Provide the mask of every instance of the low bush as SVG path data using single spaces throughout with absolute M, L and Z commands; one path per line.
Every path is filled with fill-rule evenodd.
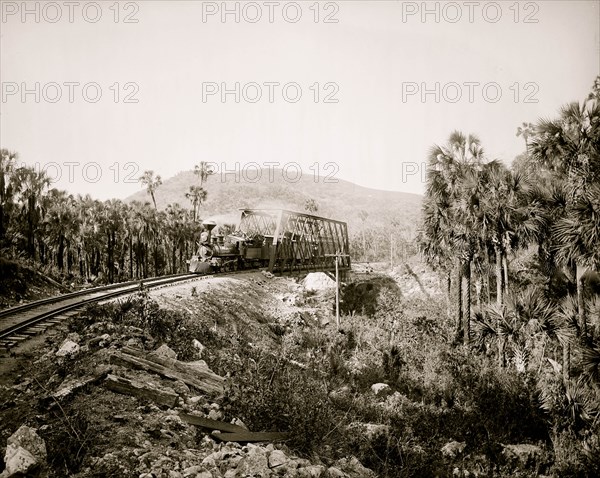
M 224 408 L 230 416 L 241 418 L 253 431 L 278 431 L 289 432 L 290 436 L 289 445 L 300 453 L 308 454 L 323 445 L 330 438 L 337 428 L 338 422 L 328 399 L 328 387 L 322 376 L 324 372 L 320 370 L 306 370 L 281 357 L 257 350 L 239 348 L 234 354 L 233 359 L 227 364 L 221 364 L 228 369 L 230 377 L 228 388 L 225 393 L 226 403 Z

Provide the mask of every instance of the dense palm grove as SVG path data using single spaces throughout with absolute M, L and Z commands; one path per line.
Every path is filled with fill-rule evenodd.
M 50 187 L 50 182 L 45 173 L 26 166 L 17 166 L 18 155 L 3 148 L 0 152 L 0 249 L 4 258 L 24 259 L 46 271 L 70 280 L 113 282 L 185 271 L 186 261 L 193 251 L 200 227 L 197 216 L 200 205 L 207 196 L 202 184 L 210 173 L 203 162 L 194 169 L 201 184 L 192 186 L 188 195 L 193 211 L 178 204 L 171 204 L 164 210 L 158 211 L 155 204 L 155 193 L 162 179 L 149 170 L 140 178 L 153 202 L 137 202 L 125 203 L 114 198 L 103 202 L 86 195 L 73 196 L 64 191 Z
M 446 276 L 449 318 L 455 321 L 456 341 L 481 352 L 482 360 L 495 361 L 499 369 L 512 370 L 535 389 L 535 400 L 548 415 L 549 431 L 557 461 L 562 463 L 561 476 L 591 476 L 600 471 L 598 463 L 600 422 L 600 297 L 597 272 L 600 268 L 600 80 L 598 76 L 589 97 L 582 103 L 575 102 L 562 107 L 554 119 L 524 124 L 516 133 L 525 139 L 526 151 L 507 168 L 502 162 L 488 159 L 477 136 L 453 132 L 446 145 L 433 147 L 429 156 L 426 194 L 423 206 L 423 223 L 419 241 L 426 260 Z

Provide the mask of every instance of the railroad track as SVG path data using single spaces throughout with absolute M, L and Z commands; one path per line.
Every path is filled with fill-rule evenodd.
M 37 301 L 0 311 L 0 348 L 9 349 L 35 335 L 42 333 L 50 327 L 59 323 L 81 312 L 86 305 L 92 303 L 114 298 L 136 292 L 142 283 L 145 287 L 156 288 L 186 281 L 211 277 L 210 275 L 202 276 L 195 274 L 184 273 L 161 277 L 108 285 L 80 291 Z

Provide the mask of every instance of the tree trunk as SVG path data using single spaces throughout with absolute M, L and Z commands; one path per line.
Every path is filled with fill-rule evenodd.
M 563 345 L 563 380 L 565 384 L 568 380 L 570 376 L 570 342 L 567 341 L 567 343 Z
M 469 259 L 465 265 L 465 292 L 464 315 L 464 341 L 467 345 L 470 341 L 470 331 L 471 309 L 471 263 Z
M 503 283 L 502 260 L 502 254 L 499 247 L 495 245 L 496 265 L 496 271 L 497 293 L 496 302 L 500 312 L 503 302 Z M 498 357 L 498 363 L 500 368 L 505 367 L 505 341 L 504 337 L 500 335 L 501 319 L 499 318 L 497 322 Z
M 451 283 L 452 285 L 451 276 L 451 270 L 448 270 L 446 274 L 446 279 L 447 301 L 447 315 L 449 319 L 451 316 Z
M 130 279 L 133 279 L 133 244 L 131 234 L 129 237 L 129 273 Z
M 462 296 L 463 293 L 462 288 L 462 265 L 459 259 L 457 269 L 457 282 L 456 280 L 457 288 L 457 313 L 456 336 L 457 340 L 461 338 L 462 326 L 463 309 Z
M 509 285 L 508 269 L 507 260 L 507 254 L 505 253 L 503 254 L 502 255 L 502 264 L 504 272 L 504 294 L 508 293 Z
M 177 272 L 176 261 L 176 246 L 174 245 L 172 249 L 172 274 L 174 274 Z
M 582 339 L 585 343 L 588 338 L 587 322 L 585 306 L 584 290 L 585 284 L 584 280 L 583 275 L 586 269 L 578 264 L 576 266 L 576 276 L 577 296 L 578 312 L 581 334 Z
M 495 245 L 496 265 L 496 289 L 497 291 L 496 302 L 498 306 L 501 306 L 503 302 L 503 287 L 502 260 L 502 255 L 499 247 Z
M 60 272 L 63 272 L 64 268 L 64 237 L 60 234 L 59 241 L 59 242 L 57 254 L 57 264 Z

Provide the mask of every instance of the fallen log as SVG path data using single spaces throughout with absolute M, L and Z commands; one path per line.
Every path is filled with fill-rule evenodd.
M 180 411 L 179 416 L 183 421 L 193 425 L 212 430 L 217 430 L 226 432 L 239 433 L 248 432 L 248 430 L 242 427 L 229 423 L 225 422 L 202 417 L 188 414 L 181 412 Z
M 277 432 L 253 432 L 246 431 L 242 432 L 228 433 L 215 432 L 211 433 L 211 437 L 222 442 L 273 442 L 284 441 L 290 437 L 287 433 Z
M 76 379 L 70 379 L 66 380 L 60 385 L 59 389 L 50 395 L 51 398 L 56 399 L 63 399 L 72 395 L 89 385 L 92 385 L 98 383 L 108 375 L 112 371 L 109 367 L 105 367 L 94 375 Z
M 144 352 L 129 348 L 124 348 L 122 352 L 114 352 L 110 357 L 109 363 L 152 372 L 173 380 L 180 380 L 186 384 L 204 392 L 216 395 L 223 394 L 224 390 L 223 384 L 225 379 L 211 371 L 206 367 L 196 367 L 192 365 L 172 359 L 166 359 L 154 356 L 143 356 Z
M 162 389 L 152 384 L 128 379 L 110 374 L 106 378 L 104 385 L 106 388 L 114 392 L 133 396 L 154 401 L 158 404 L 173 407 L 175 406 L 179 397 L 174 391 L 166 389 Z

